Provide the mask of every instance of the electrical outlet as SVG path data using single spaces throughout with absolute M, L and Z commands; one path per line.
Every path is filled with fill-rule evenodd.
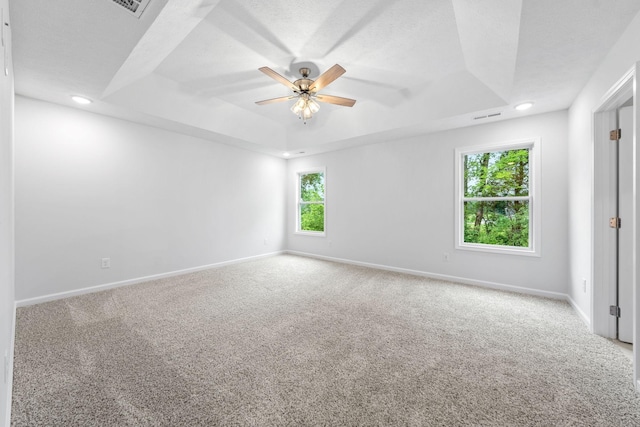
M 443 255 L 443 260 L 444 262 L 448 262 L 449 260 L 449 254 L 448 252 L 444 252 Z
M 268 243 L 268 238 L 265 237 L 264 240 L 264 245 L 267 245 Z
M 101 268 L 103 269 L 107 269 L 111 267 L 110 260 L 110 258 L 102 258 L 101 263 Z
M 587 280 L 584 278 L 582 279 L 583 283 L 583 292 L 586 293 L 587 291 Z

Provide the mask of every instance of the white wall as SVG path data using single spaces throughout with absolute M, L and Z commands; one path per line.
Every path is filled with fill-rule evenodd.
M 545 292 L 566 293 L 568 254 L 566 225 L 567 221 L 567 111 L 563 111 L 427 135 L 399 141 L 393 141 L 308 157 L 288 160 L 288 246 L 290 250 L 429 273 L 520 287 Z M 541 137 L 542 195 L 542 226 L 541 257 L 482 253 L 454 249 L 454 149 L 460 147 L 530 138 Z M 296 172 L 326 165 L 327 197 L 326 204 L 327 238 L 295 234 Z M 443 260 L 443 252 L 451 254 L 448 263 Z
M 191 268 L 284 250 L 285 161 L 280 159 L 192 137 L 22 97 L 17 97 L 15 119 L 16 299 L 21 300 Z M 101 269 L 101 258 L 111 258 L 111 269 Z
M 14 314 L 14 292 L 13 261 L 14 257 L 13 236 L 13 107 L 13 71 L 11 61 L 11 46 L 10 27 L 4 26 L 5 22 L 9 22 L 8 0 L 1 0 L 0 7 L 4 21 L 0 23 L 4 36 L 3 56 L 7 61 L 0 70 L 0 362 L 0 425 L 9 425 L 9 420 L 11 388 L 11 371 L 5 373 L 4 366 L 6 356 L 8 362 L 12 359 L 12 349 Z M 5 67 L 9 72 L 5 75 Z
M 590 316 L 592 276 L 591 248 L 593 233 L 591 228 L 592 212 L 591 186 L 593 181 L 592 112 L 605 94 L 640 58 L 640 14 L 638 14 L 612 49 L 588 83 L 575 100 L 569 111 L 569 216 L 569 236 L 570 264 L 568 293 L 584 313 Z M 583 293 L 582 278 L 588 278 L 589 290 Z

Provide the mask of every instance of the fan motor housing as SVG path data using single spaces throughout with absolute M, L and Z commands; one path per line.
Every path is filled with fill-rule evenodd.
M 308 78 L 308 77 L 311 71 L 310 68 L 304 67 L 299 69 L 300 74 L 302 75 L 302 79 L 298 79 L 293 84 L 299 88 L 301 92 L 308 92 L 310 87 L 313 82 L 314 81 Z
M 310 87 L 313 82 L 313 80 L 305 78 L 301 79 L 297 79 L 293 84 L 297 87 L 298 87 L 301 92 L 308 92 Z

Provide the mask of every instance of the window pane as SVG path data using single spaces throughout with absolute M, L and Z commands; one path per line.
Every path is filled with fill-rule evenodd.
M 311 174 L 300 175 L 300 196 L 302 201 L 306 202 L 315 201 L 324 201 L 325 188 L 324 181 L 324 173 L 311 173 Z
M 480 202 L 464 202 L 464 242 L 519 247 L 529 247 L 529 201 L 482 201 Z
M 300 231 L 313 231 L 324 232 L 324 204 L 300 204 Z
M 493 197 L 516 196 L 529 196 L 529 149 L 517 149 L 504 151 L 470 154 L 464 156 L 464 197 Z

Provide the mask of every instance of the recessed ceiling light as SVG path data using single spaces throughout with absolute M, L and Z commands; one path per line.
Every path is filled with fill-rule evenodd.
M 290 153 L 288 152 L 286 152 L 284 153 L 283 154 L 284 157 L 289 157 L 290 155 Z
M 71 98 L 77 103 L 84 105 L 90 104 L 92 102 L 90 99 L 80 96 L 72 96 Z
M 521 111 L 527 110 L 533 106 L 533 102 L 525 102 L 515 106 L 515 109 Z

